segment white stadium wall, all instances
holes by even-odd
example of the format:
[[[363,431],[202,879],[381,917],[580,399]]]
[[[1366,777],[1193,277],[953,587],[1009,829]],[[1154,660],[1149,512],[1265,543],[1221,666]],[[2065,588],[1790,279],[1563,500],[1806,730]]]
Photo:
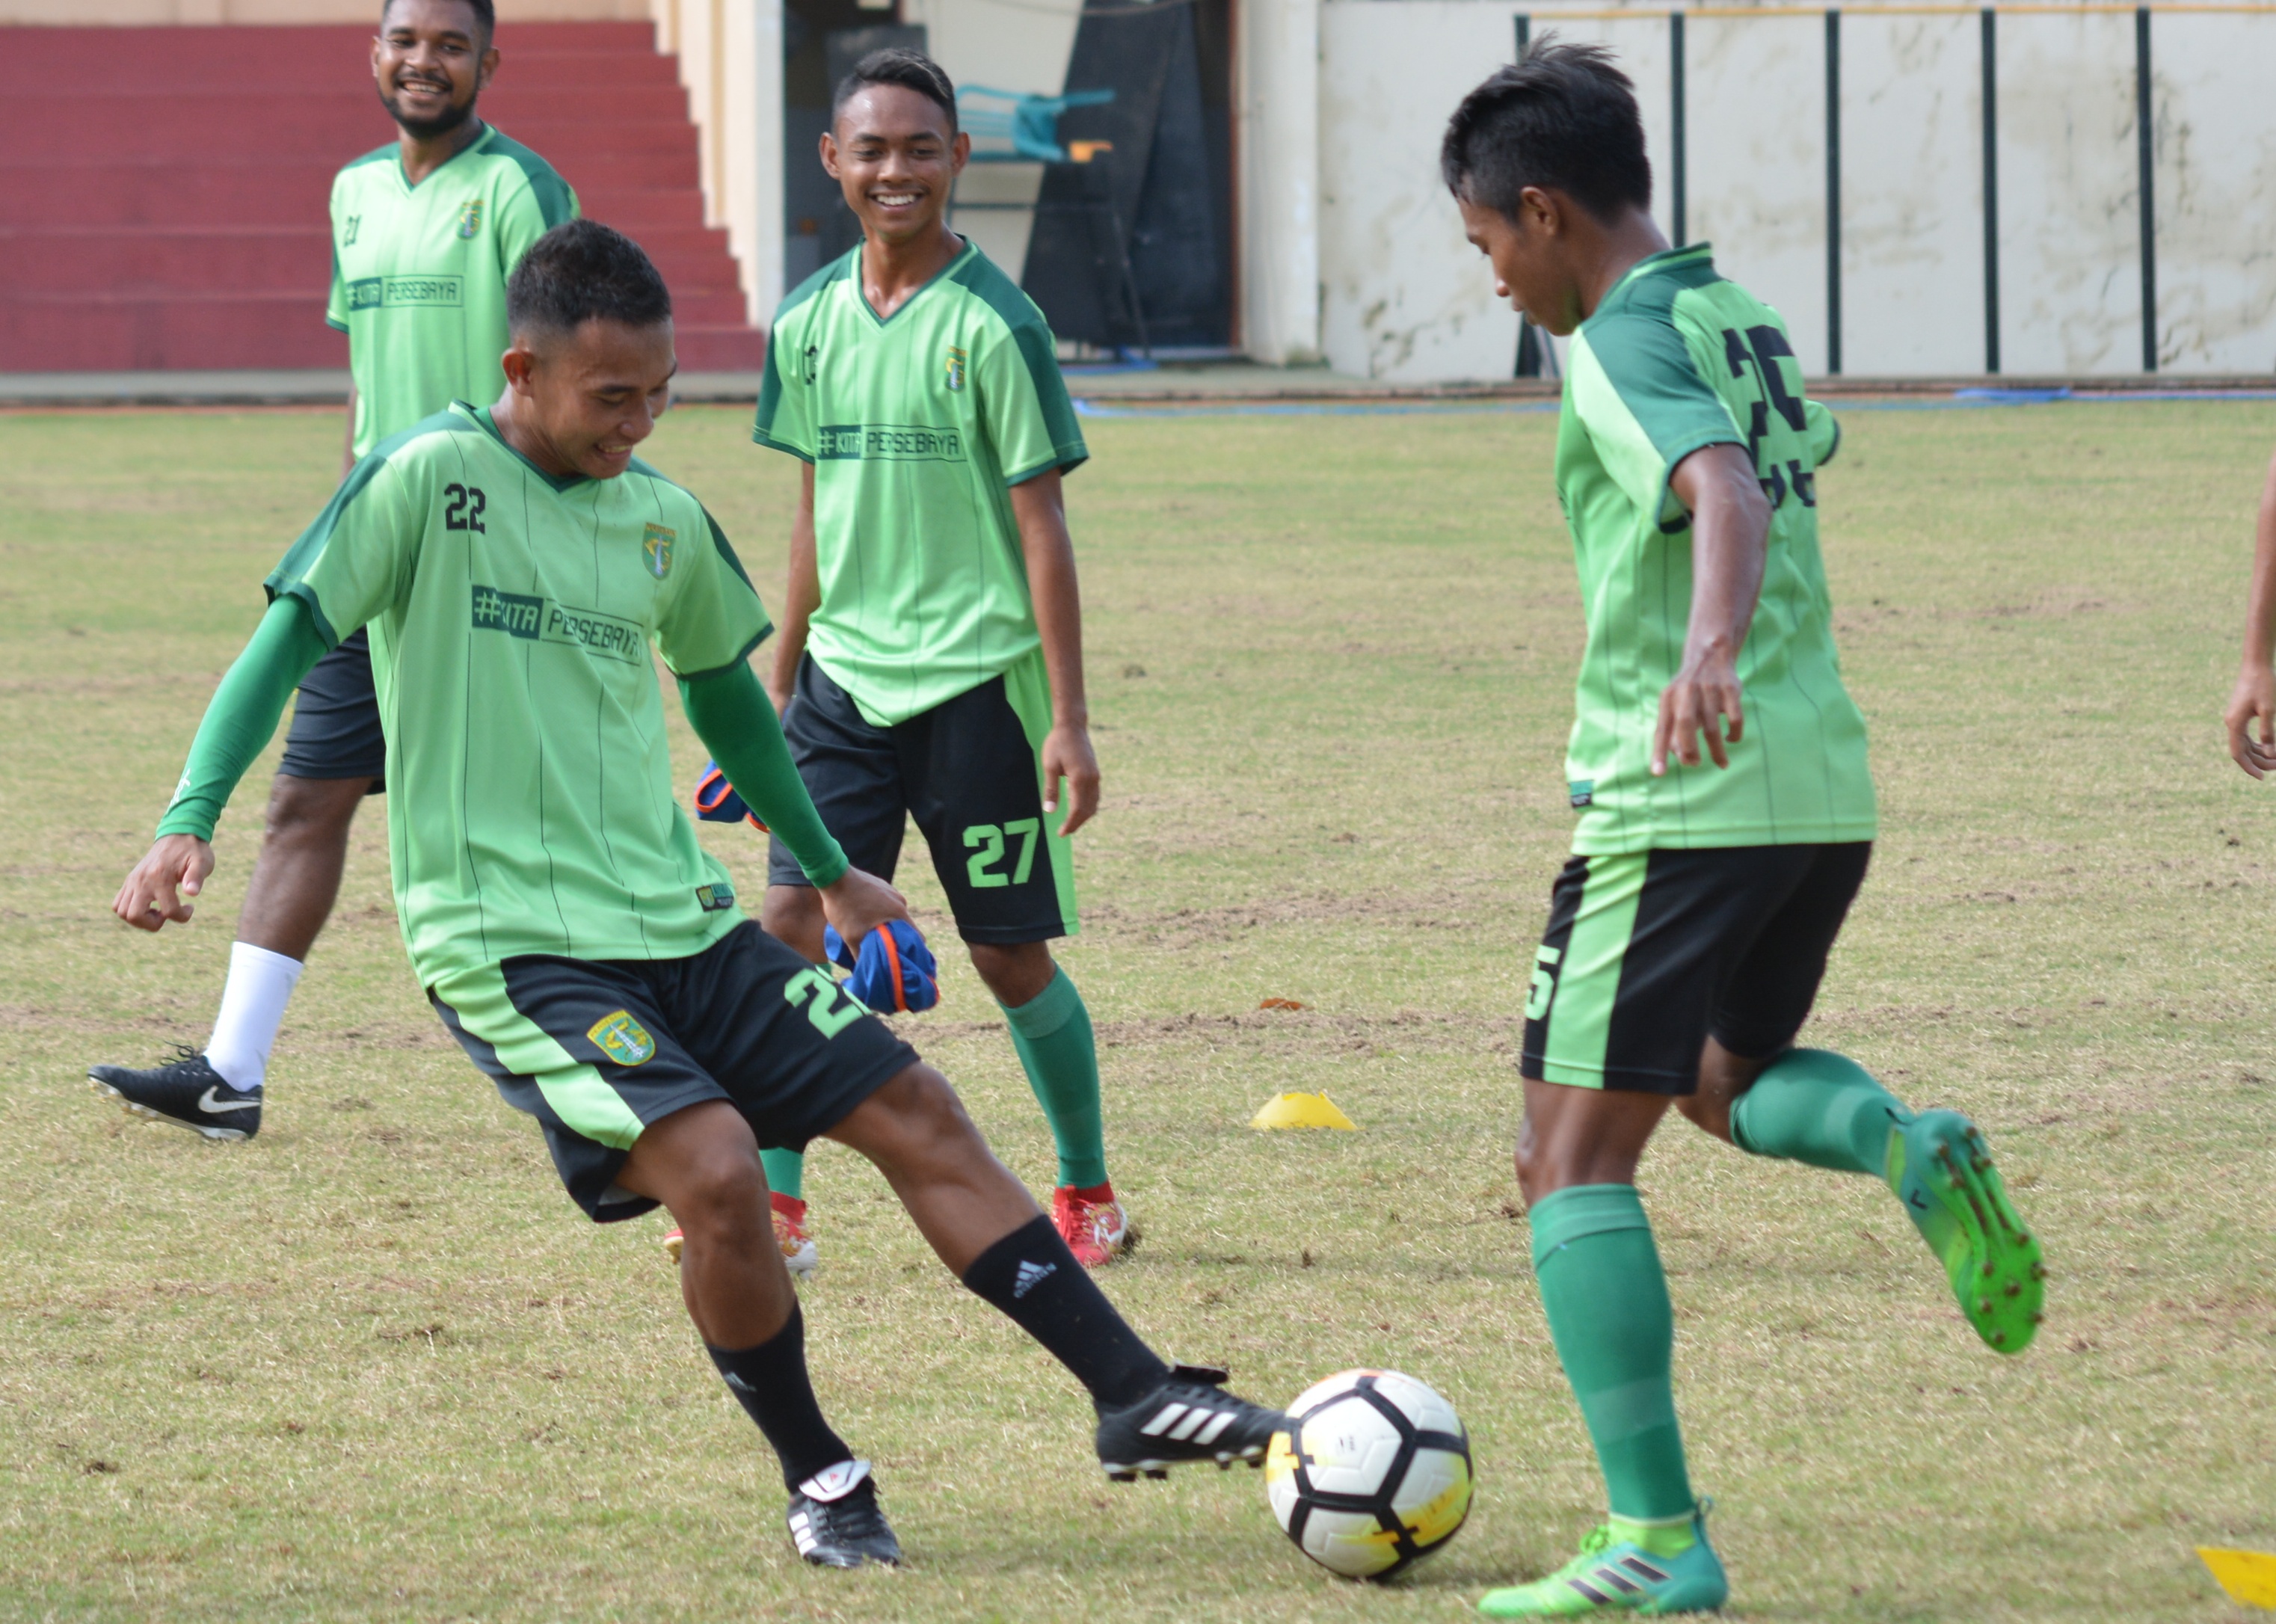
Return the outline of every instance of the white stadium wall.
[[[1655,213],[1672,237],[1713,243],[1718,264],[1782,312],[1807,372],[1880,376],[2276,374],[2276,9],[2261,7],[2157,9],[2147,19],[2151,262],[2144,274],[2138,67],[2142,17],[2130,7],[1999,9],[1890,6],[1842,10],[1703,8],[1673,23],[1667,11],[1526,11],[1487,0],[1324,0],[1321,34],[1322,318],[1324,350],[1339,368],[1393,382],[1506,378],[1514,368],[1517,323],[1498,305],[1435,173],[1438,136],[1456,99],[1514,50],[1519,27],[1609,44],[1636,83],[1655,169]],[[1682,40],[1682,229],[1676,221],[1675,55]],[[1986,43],[1994,140],[1986,163]],[[2154,283],[2155,323],[2143,323],[2144,282]],[[1997,207],[1987,265],[1987,193]]]

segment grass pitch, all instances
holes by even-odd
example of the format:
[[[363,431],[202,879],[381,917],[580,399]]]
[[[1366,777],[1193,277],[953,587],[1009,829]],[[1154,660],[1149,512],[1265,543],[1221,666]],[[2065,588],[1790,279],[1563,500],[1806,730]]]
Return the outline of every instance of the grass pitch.
[[[291,1012],[258,1141],[217,1148],[97,1106],[81,1072],[204,1038],[258,829],[265,766],[241,789],[197,923],[145,939],[104,911],[153,823],[209,693],[260,612],[259,579],[330,489],[336,416],[253,413],[0,417],[0,724],[11,769],[0,785],[0,1618],[1454,1620],[1482,1589],[1561,1560],[1601,1504],[1591,1459],[1540,1317],[1511,1169],[1519,1005],[1568,823],[1561,776],[1578,602],[1548,474],[1554,418],[1519,414],[1099,420],[1069,499],[1082,561],[1104,813],[1078,844],[1087,931],[1064,954],[1100,1022],[1114,1175],[1145,1235],[1108,1287],[1165,1352],[1230,1363],[1241,1391],[1274,1400],[1348,1364],[1391,1363],[1445,1391],[1472,1428],[1481,1491],[1469,1529],[1405,1583],[1371,1590],[1328,1579],[1281,1539],[1250,1473],[1111,1488],[1096,1474],[1079,1390],[931,1261],[874,1175],[834,1146],[808,1172],[824,1265],[805,1294],[816,1384],[841,1430],[877,1461],[909,1569],[824,1576],[791,1555],[772,1462],[702,1358],[649,1220],[593,1227],[561,1195],[534,1127],[502,1104],[424,1008],[394,932],[379,801],[360,822],[343,901]],[[1915,1103],[1956,1105],[1983,1122],[2056,1272],[2044,1334],[2019,1361],[1981,1349],[1879,1186],[1740,1156],[1672,1122],[1643,1175],[1678,1309],[1678,1396],[1741,1617],[1893,1620],[2223,1617],[2189,1545],[2276,1544],[2276,1151],[2270,1147],[2270,807],[2220,748],[2256,488],[2276,426],[2267,405],[2080,405],[1960,413],[1847,412],[1847,447],[1820,488],[1847,669],[1872,725],[1885,833],[1807,1038],[1855,1053]],[[653,459],[703,495],[777,601],[794,465],[749,448],[740,413],[682,411],[659,432]],[[990,1003],[952,956],[942,1009],[907,1025],[1033,1188],[1050,1182],[1048,1140]],[[1365,1131],[1263,1136],[1243,1125],[1274,1091],[1324,1087]],[[936,938],[951,937],[916,842],[903,879]],[[743,831],[705,831],[754,895],[762,855]]]

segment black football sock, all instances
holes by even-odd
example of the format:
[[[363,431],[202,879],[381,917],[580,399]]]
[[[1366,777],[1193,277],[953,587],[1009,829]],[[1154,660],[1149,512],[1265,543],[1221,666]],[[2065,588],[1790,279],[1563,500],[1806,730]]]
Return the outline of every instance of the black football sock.
[[[793,1490],[824,1469],[850,1459],[853,1453],[824,1419],[810,1382],[805,1359],[802,1312],[794,1304],[788,1322],[774,1337],[753,1347],[733,1351],[707,1345],[709,1354],[728,1386],[777,1453],[787,1487]]]
[[[1101,1409],[1118,1408],[1142,1399],[1168,1375],[1168,1367],[1147,1347],[1114,1309],[1046,1218],[1040,1216],[984,1250],[962,1276],[965,1286],[1010,1317],[1078,1377]]]

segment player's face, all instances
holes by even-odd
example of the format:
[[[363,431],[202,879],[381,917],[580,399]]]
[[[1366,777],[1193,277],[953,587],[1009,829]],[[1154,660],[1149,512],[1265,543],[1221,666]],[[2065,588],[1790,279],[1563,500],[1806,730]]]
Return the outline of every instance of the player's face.
[[[1459,206],[1468,240],[1489,258],[1496,280],[1496,292],[1536,324],[1559,337],[1571,333],[1582,320],[1579,284],[1566,262],[1561,199],[1530,187],[1522,190],[1517,218],[1463,198]]]
[[[496,71],[499,54],[482,40],[474,10],[462,0],[391,0],[373,47],[373,71],[381,101],[401,127],[415,140],[430,140],[462,125],[472,113],[478,95]]]
[[[869,236],[890,243],[916,240],[940,226],[952,185],[969,157],[969,136],[950,133],[947,113],[929,98],[901,85],[866,86],[840,108],[834,127],[821,138],[821,155],[824,169],[840,183],[845,198]]]
[[[626,470],[638,445],[649,436],[669,401],[669,382],[677,370],[672,324],[668,321],[643,328],[597,318],[585,322],[572,334],[545,336],[534,344],[520,336],[504,359],[515,417],[551,456],[532,459],[596,479],[612,479]]]

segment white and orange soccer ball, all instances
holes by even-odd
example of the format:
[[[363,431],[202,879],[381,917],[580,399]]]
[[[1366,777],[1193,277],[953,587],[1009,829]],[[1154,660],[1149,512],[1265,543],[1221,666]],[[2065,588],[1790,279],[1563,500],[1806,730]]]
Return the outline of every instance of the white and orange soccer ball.
[[[1466,1430],[1450,1403],[1427,1385],[1399,1372],[1354,1369],[1329,1377],[1304,1392],[1287,1408],[1294,1430],[1274,1434],[1264,1468],[1268,1498],[1281,1528],[1307,1555],[1341,1576],[1384,1579],[1443,1544],[1463,1525],[1472,1500],[1471,1460]]]

